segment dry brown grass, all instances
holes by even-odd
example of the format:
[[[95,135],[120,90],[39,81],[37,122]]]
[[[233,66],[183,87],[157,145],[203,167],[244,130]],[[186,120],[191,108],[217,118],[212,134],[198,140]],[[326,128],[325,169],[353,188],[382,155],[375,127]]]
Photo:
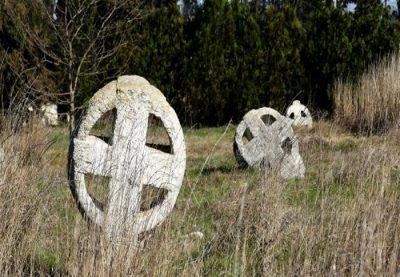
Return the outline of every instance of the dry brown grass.
[[[326,136],[326,123],[319,123],[311,135],[302,133],[300,141],[315,141],[316,143],[303,144],[302,150],[307,166],[307,177],[303,180],[284,182],[278,179],[270,178],[261,181],[259,186],[250,190],[246,198],[244,219],[240,226],[227,222],[221,222],[221,244],[231,247],[238,241],[235,235],[239,228],[242,257],[237,267],[248,269],[244,272],[256,275],[317,276],[345,275],[350,276],[393,276],[399,273],[399,250],[397,241],[400,230],[398,213],[400,212],[398,184],[400,180],[398,139],[385,137],[357,138],[341,132],[330,132],[332,139]],[[217,209],[220,217],[239,218],[241,193],[238,189],[237,194],[221,203]]]
[[[370,133],[378,131],[386,131],[395,125],[399,125],[400,119],[400,54],[396,53],[384,58],[379,62],[371,66],[362,76],[358,82],[354,84],[345,80],[338,80],[334,87],[335,109],[335,117],[337,122],[356,131],[361,131]]]
[[[185,182],[173,212],[161,226],[141,236],[140,245],[124,244],[117,248],[107,243],[100,230],[86,224],[77,210],[66,181],[66,150],[68,143],[66,128],[47,129],[35,124],[14,134],[3,129],[2,137],[7,139],[2,145],[5,155],[0,167],[2,171],[0,191],[0,276],[36,275],[41,276],[166,276],[251,275],[277,276],[378,275],[393,276],[400,272],[400,251],[398,244],[400,229],[399,215],[400,209],[399,129],[394,129],[382,136],[354,136],[331,122],[318,122],[312,131],[296,129],[307,170],[305,179],[285,181],[273,175],[266,176],[252,169],[241,169],[236,166],[232,151],[234,127],[194,129],[185,130],[188,152],[188,161]],[[196,230],[205,234],[203,239],[188,235]]]
[[[51,175],[50,171],[46,173],[44,157],[47,149],[49,145],[47,139],[47,133],[33,126],[37,124],[33,122],[31,126],[25,128],[17,134],[12,132],[10,126],[4,124],[1,132],[0,159],[0,220],[1,224],[0,231],[0,274],[2,276],[7,276],[20,275],[30,273],[33,268],[31,262],[31,256],[34,251],[35,243],[35,239],[39,231],[34,221],[39,213],[39,207],[48,203],[49,197],[46,193],[47,187],[51,185],[51,181],[43,179],[43,176]]]

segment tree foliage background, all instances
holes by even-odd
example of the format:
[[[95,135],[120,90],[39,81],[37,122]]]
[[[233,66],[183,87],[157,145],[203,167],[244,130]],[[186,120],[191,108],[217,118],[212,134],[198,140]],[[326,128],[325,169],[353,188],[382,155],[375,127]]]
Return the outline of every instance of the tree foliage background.
[[[185,0],[181,8],[175,0],[162,1],[152,0],[141,4],[137,1],[126,1],[107,22],[111,27],[101,42],[102,60],[93,54],[84,63],[85,73],[77,75],[75,105],[74,114],[78,114],[89,98],[103,85],[120,74],[138,74],[146,78],[163,92],[178,114],[182,122],[187,125],[216,125],[238,120],[250,109],[268,105],[282,112],[295,98],[308,104],[315,110],[331,112],[333,100],[330,90],[334,80],[340,76],[355,81],[368,65],[387,54],[398,49],[400,40],[399,16],[377,0],[356,1],[357,7],[353,13],[346,10],[347,1],[337,1],[336,5],[331,1],[312,0],[306,1],[272,1],[206,0],[201,4],[191,0]],[[56,36],[63,32],[60,28],[56,34],[52,28],[62,20],[63,7],[84,5],[85,1],[79,0],[59,1],[55,10],[53,1],[35,0],[1,0],[0,5],[0,63],[1,103],[4,108],[14,99],[30,99],[35,102],[55,101],[61,104],[60,109],[68,112],[70,98],[66,98],[70,85],[63,59],[57,61],[51,53],[64,57],[65,41]],[[108,0],[97,0],[90,13],[84,19],[85,36],[80,37],[74,45],[77,57],[96,36],[101,20],[115,2]],[[69,58],[76,63],[74,54]],[[58,18],[54,19],[54,10]]]

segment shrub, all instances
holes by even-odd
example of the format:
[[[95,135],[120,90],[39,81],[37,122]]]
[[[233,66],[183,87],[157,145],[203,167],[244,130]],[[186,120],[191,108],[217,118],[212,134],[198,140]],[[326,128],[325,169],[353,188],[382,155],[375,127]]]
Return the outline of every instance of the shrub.
[[[337,80],[334,86],[335,110],[335,120],[339,123],[355,131],[371,133],[386,131],[399,123],[400,117],[400,78],[400,53],[394,53],[369,67],[357,82],[353,83],[342,79]]]

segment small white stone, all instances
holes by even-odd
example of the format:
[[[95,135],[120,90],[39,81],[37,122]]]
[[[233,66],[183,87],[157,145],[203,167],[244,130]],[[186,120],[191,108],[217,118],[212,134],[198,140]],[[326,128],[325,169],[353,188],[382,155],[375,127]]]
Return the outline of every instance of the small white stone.
[[[91,99],[87,110],[74,135],[73,145],[69,154],[69,180],[72,191],[79,205],[87,217],[96,224],[104,227],[110,240],[117,240],[129,234],[135,242],[138,234],[151,229],[162,223],[172,210],[182,185],[186,162],[185,144],[182,129],[176,114],[163,95],[158,89],[148,83],[144,78],[137,76],[123,76],[108,84],[97,92]],[[170,139],[172,149],[172,153],[163,152],[146,145],[146,136],[148,128],[148,120],[150,113],[162,121]],[[108,201],[108,205],[105,211],[100,210],[87,192],[84,174],[89,174],[110,177]],[[94,136],[90,135],[90,131],[98,119],[105,113],[116,108],[116,116],[111,145]],[[165,189],[167,193],[162,202],[148,210],[140,211],[140,204],[141,196],[144,185]]]
[[[40,109],[40,110],[42,113],[42,120],[44,124],[51,126],[57,126],[58,124],[58,118],[57,105],[53,103],[47,103],[43,105],[42,105]],[[29,106],[28,109],[29,111]]]
[[[202,239],[204,238],[204,234],[203,233],[199,231],[194,231],[196,232],[192,232],[183,236],[184,239],[186,239],[190,237],[199,238],[197,239]]]
[[[298,100],[294,100],[292,104],[287,110],[286,115],[292,122],[293,127],[294,126],[307,126],[308,128],[312,128],[313,121],[310,113],[309,109]]]

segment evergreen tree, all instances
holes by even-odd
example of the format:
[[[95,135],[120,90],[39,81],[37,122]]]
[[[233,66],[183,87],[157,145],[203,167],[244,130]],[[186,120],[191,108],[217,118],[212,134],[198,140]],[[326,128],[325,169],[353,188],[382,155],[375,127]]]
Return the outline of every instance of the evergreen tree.
[[[260,98],[264,92],[261,82],[263,63],[263,51],[260,34],[260,29],[256,20],[250,12],[250,5],[242,4],[237,0],[231,2],[235,27],[235,45],[234,56],[232,56],[231,64],[230,68],[232,68],[229,82],[232,86],[225,111],[230,117],[239,120],[249,110],[262,105]]]
[[[348,12],[344,12],[340,3],[337,3],[337,9],[330,5],[319,5],[318,9],[309,10],[304,19],[305,23],[304,25],[306,36],[306,45],[303,49],[302,57],[302,63],[306,67],[307,81],[308,84],[306,88],[308,98],[316,107],[327,110],[331,110],[331,98],[328,93],[330,84],[339,76],[351,74],[351,70],[348,68],[350,60],[352,59],[353,48],[351,42],[352,18]]]
[[[224,113],[232,87],[232,85],[229,81],[235,73],[229,63],[231,59],[235,54],[235,26],[231,6],[227,0],[206,0],[203,5],[196,14],[195,22],[192,22],[192,26],[197,26],[194,37],[190,44],[188,51],[191,55],[188,61],[187,74],[184,88],[188,89],[187,110],[190,114],[188,117],[189,122],[205,122],[212,124],[225,123],[224,121],[230,116]]]
[[[142,45],[143,50],[136,62],[131,65],[131,72],[141,75],[148,79],[151,83],[158,87],[174,105],[180,103],[179,89],[181,80],[184,76],[181,75],[184,59],[184,45],[183,28],[184,20],[179,11],[179,7],[175,1],[162,1],[150,3],[145,7],[148,15],[141,25],[141,31],[143,38]]]
[[[262,81],[264,92],[265,92],[261,100],[264,104],[275,108],[281,110],[304,88],[304,68],[301,62],[301,55],[304,38],[303,28],[292,7],[286,4],[281,10],[275,6],[271,6],[264,11],[259,20],[259,25],[262,26],[261,31],[264,48],[264,65],[262,71]]]
[[[387,53],[391,52],[399,47],[399,34],[395,32],[395,21],[391,19],[389,8],[384,6],[379,0],[366,0],[364,1],[357,1],[357,6],[354,15],[354,22],[352,27],[353,35],[352,40],[353,50],[351,62],[351,66],[357,77],[366,68],[371,62],[375,61]]]
[[[122,74],[140,74],[161,89],[173,106],[184,124],[199,123],[209,125],[225,124],[231,118],[237,121],[250,109],[262,106],[270,106],[282,111],[295,97],[312,104],[317,108],[331,110],[330,86],[337,77],[344,77],[356,80],[365,67],[390,52],[399,48],[400,23],[379,0],[356,1],[357,7],[354,14],[343,10],[349,1],[315,0],[244,1],[240,0],[206,0],[199,6],[195,0],[184,0],[182,11],[175,0],[150,0],[140,6],[141,24],[135,24],[138,12],[135,0],[118,1],[100,0],[81,1],[71,0],[59,0],[56,11],[57,19],[53,18],[53,5],[47,0],[22,1],[11,0],[0,2],[0,81],[3,85],[2,105],[7,104],[9,96],[14,96],[18,92],[19,96],[40,101],[54,100],[60,103],[65,100],[74,115],[98,87]],[[82,7],[84,12],[74,13]]]

